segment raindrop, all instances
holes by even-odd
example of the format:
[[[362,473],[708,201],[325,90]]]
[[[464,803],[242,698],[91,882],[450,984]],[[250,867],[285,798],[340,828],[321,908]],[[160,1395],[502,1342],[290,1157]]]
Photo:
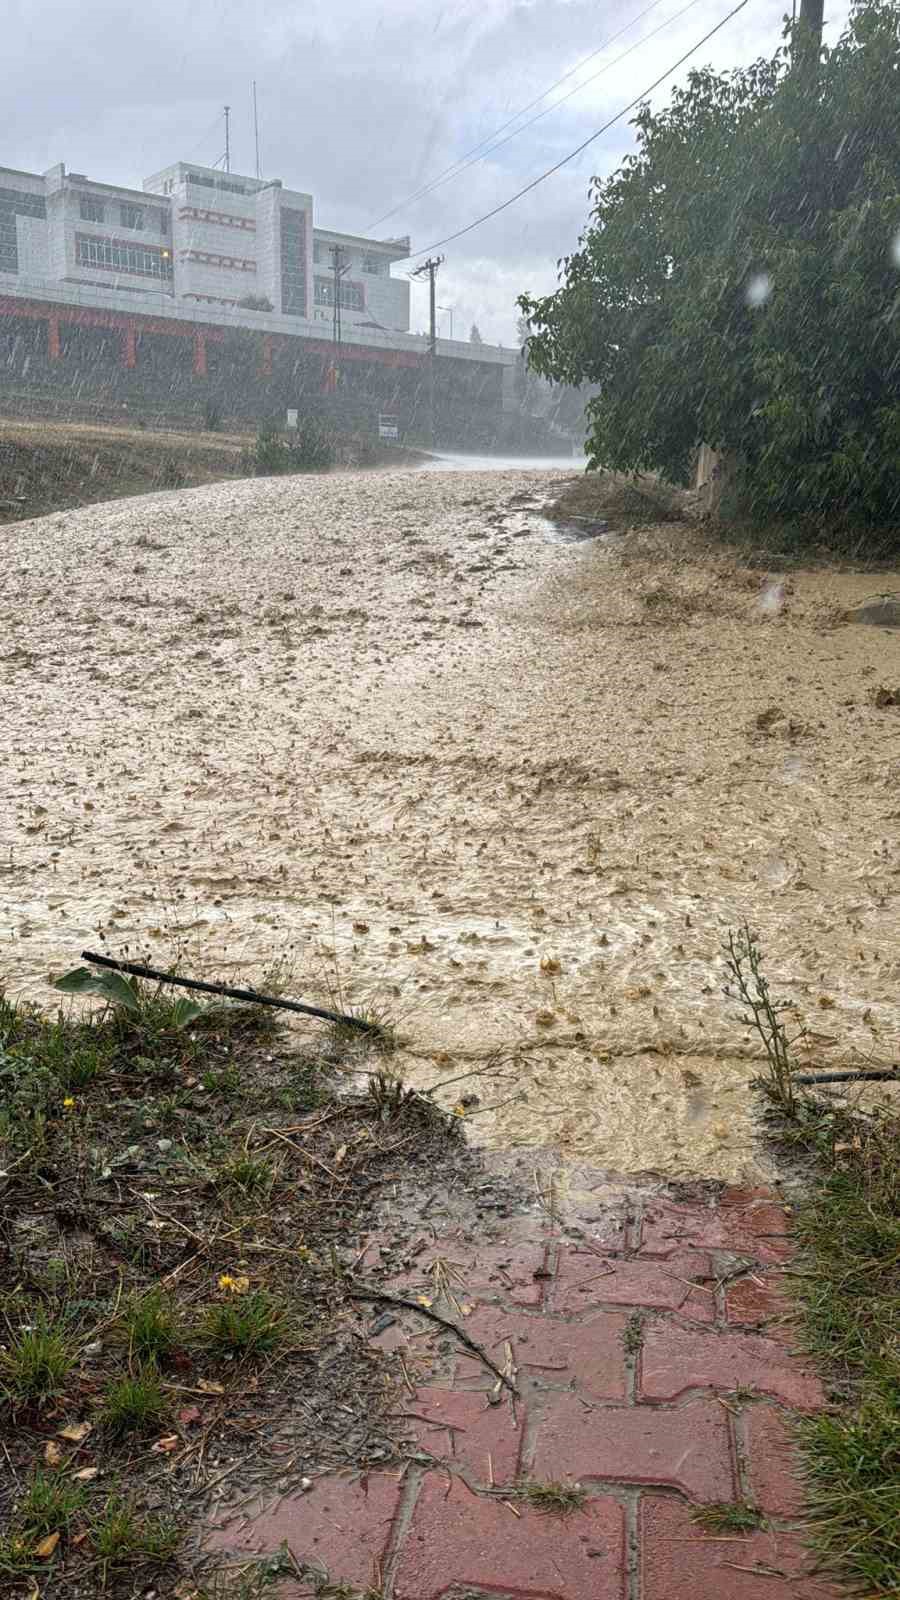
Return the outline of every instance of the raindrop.
[[[760,273],[751,278],[748,282],[746,289],[746,302],[752,308],[762,307],[769,299],[772,291],[772,282],[770,276],[766,273]]]
[[[900,266],[900,230],[895,235],[892,242],[891,251],[895,265]]]

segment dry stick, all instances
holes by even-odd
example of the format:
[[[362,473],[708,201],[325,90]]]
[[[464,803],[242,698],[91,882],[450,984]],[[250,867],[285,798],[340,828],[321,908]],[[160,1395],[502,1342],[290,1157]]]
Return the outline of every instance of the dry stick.
[[[389,1304],[412,1311],[432,1321],[452,1333],[480,1359],[513,1396],[519,1398],[517,1388],[507,1375],[493,1362],[485,1350],[462,1329],[430,1308],[410,1299],[393,1295],[373,1288],[358,1287],[347,1289],[349,1299]]]
[[[828,1083],[873,1081],[900,1081],[900,1067],[886,1069],[852,1070],[831,1072],[792,1074],[792,1082],[801,1085],[812,1085]]]
[[[205,993],[218,995],[253,1004],[260,1004],[296,1012],[323,1020],[355,1028],[363,1032],[380,1033],[378,1025],[350,1015],[343,1014],[247,989],[240,989],[195,979],[181,977],[136,963],[121,961],[85,950],[81,952],[81,958],[91,964],[126,973],[130,975]]]

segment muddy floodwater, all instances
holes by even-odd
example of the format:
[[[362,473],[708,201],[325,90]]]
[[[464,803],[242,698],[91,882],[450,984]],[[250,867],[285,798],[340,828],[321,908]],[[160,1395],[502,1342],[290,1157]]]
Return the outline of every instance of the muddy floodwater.
[[[471,1133],[491,1145],[553,1145],[567,1158],[618,1169],[734,1177],[764,1168],[748,1081],[757,1070],[752,1039],[721,992],[725,932],[748,919],[760,935],[774,987],[809,1031],[799,1054],[814,1067],[892,1063],[900,1045],[900,710],[874,703],[877,686],[900,686],[900,633],[846,624],[841,612],[900,576],[767,571],[722,553],[697,553],[688,530],[664,526],[631,536],[567,543],[538,514],[563,470],[506,471],[410,471],[228,483],[87,508],[1,529],[0,670],[4,739],[0,825],[0,930],[7,989],[53,1004],[47,978],[72,966],[86,943],[166,961],[181,950],[183,968],[256,984],[280,962],[296,995],[370,1007],[395,1019],[403,1041],[398,1068],[422,1086],[477,1071],[441,1094],[473,1094]]]

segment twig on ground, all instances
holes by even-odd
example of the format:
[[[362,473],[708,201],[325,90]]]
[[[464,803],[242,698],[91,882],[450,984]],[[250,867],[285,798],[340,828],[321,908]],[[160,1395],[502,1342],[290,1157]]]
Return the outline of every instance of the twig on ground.
[[[293,1011],[319,1019],[357,1029],[362,1032],[377,1034],[383,1032],[379,1025],[367,1020],[252,990],[240,989],[196,979],[181,977],[136,963],[121,961],[85,950],[81,952],[81,958],[91,964],[162,983],[234,999],[245,1003],[266,1005],[275,1008]]]
[[[492,1360],[485,1350],[462,1329],[430,1308],[415,1301],[372,1288],[356,1286],[348,1289],[348,1298],[394,1305],[411,1311],[432,1321],[452,1333],[480,1359],[513,1396],[518,1397],[518,1391],[514,1383]]]

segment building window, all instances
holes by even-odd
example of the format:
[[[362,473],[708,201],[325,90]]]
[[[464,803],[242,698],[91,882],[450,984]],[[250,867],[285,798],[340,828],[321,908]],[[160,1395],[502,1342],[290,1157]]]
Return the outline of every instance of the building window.
[[[76,261],[78,265],[169,280],[173,275],[173,265],[171,253],[167,250],[105,238],[76,235]]]
[[[313,258],[314,264],[319,264],[324,260],[323,251],[323,247],[320,241],[316,240],[315,239],[313,247]]]
[[[16,219],[17,215],[39,218],[46,218],[46,207],[44,197],[29,192],[0,188],[0,272],[17,274],[19,269],[18,252],[18,241]]]
[[[281,246],[280,255],[281,277],[281,309],[284,314],[307,317],[306,230],[306,215],[303,211],[284,207],[281,212]]]
[[[347,282],[342,280],[340,284],[340,304],[342,309],[360,311],[364,310],[364,293],[361,285]],[[315,305],[330,307],[334,307],[334,283],[331,278],[315,277]]]
[[[102,201],[92,196],[81,193],[79,202],[81,220],[97,223],[103,223],[105,219],[105,207]]]
[[[135,230],[144,230],[144,212],[143,207],[134,204],[122,203],[120,210],[120,218],[121,226]]]
[[[384,265],[382,259],[373,253],[366,252],[363,256],[362,268],[365,273],[375,275],[382,274]]]

